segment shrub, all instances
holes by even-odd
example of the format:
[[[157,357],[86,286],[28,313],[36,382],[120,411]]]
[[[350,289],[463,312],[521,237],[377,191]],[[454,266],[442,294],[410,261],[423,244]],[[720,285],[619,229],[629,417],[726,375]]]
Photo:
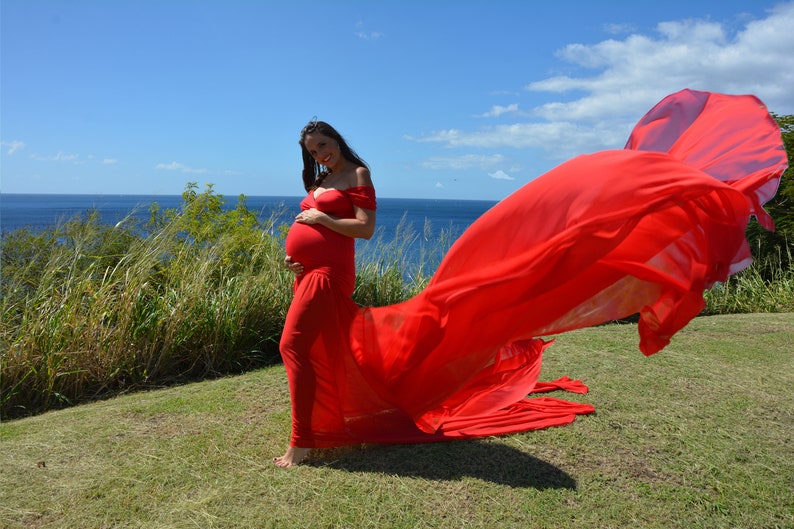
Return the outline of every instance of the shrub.
[[[242,370],[276,360],[278,339],[290,297],[291,276],[283,267],[283,238],[274,218],[261,222],[246,208],[243,196],[235,209],[225,211],[223,198],[208,187],[204,193],[195,193],[195,184],[189,184],[181,210],[161,212],[155,207],[148,226],[101,226],[93,213],[86,220],[76,219],[38,235],[22,229],[3,238],[1,319],[2,372],[0,379],[2,414],[14,416],[48,409],[114,391],[194,377]]]

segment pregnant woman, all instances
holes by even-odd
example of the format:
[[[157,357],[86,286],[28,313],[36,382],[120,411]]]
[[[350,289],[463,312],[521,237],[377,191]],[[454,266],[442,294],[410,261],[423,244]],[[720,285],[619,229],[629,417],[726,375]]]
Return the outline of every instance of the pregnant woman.
[[[285,265],[296,275],[293,300],[289,309],[280,345],[281,354],[287,370],[292,404],[292,438],[286,453],[274,460],[278,466],[289,467],[301,461],[312,447],[318,446],[314,431],[333,436],[343,429],[339,415],[333,408],[339,401],[335,379],[330,376],[346,342],[346,329],[357,307],[352,300],[355,279],[354,238],[368,239],[373,235],[376,219],[376,198],[368,167],[332,126],[320,121],[312,121],[301,131],[300,142],[304,164],[303,181],[308,195],[301,203],[301,210],[287,236]]]
[[[704,307],[703,291],[748,266],[752,260],[744,231],[751,216],[768,229],[774,225],[762,207],[774,194],[787,162],[779,128],[758,98],[684,90],[661,100],[635,127],[624,149],[579,156],[536,178],[492,208],[466,230],[449,251],[422,293],[400,304],[373,308],[358,307],[351,299],[354,283],[354,238],[372,236],[376,205],[369,169],[332,127],[312,121],[301,134],[307,195],[286,240],[287,265],[297,277],[281,343],[292,399],[292,437],[287,452],[274,462],[287,468],[302,461],[310,449],[370,442],[427,442],[510,433],[569,423],[578,415],[593,411],[592,406],[547,398],[527,398],[528,394],[556,388],[582,392],[587,388],[573,380],[538,383],[546,336],[639,314],[639,349],[648,356],[657,352]]]

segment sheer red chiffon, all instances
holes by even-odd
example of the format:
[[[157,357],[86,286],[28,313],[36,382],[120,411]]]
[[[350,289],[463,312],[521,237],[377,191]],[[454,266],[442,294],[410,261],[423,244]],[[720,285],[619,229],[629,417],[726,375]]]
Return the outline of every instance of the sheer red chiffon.
[[[752,262],[744,232],[751,215],[769,229],[773,224],[761,206],[773,196],[787,161],[778,126],[757,98],[683,90],[664,99],[637,124],[624,149],[576,157],[531,182],[484,214],[453,245],[424,292],[403,303],[379,308],[359,308],[351,299],[354,280],[352,240],[320,227],[294,224],[287,239],[287,253],[307,268],[297,282],[281,345],[293,402],[293,447],[324,447],[366,442],[420,442],[511,433],[569,423],[578,415],[594,411],[590,405],[527,395],[557,389],[583,393],[588,390],[581,382],[563,379],[549,383],[538,382],[543,350],[551,343],[541,338],[639,313],[639,349],[648,356],[664,348],[672,336],[704,308],[703,291]],[[309,195],[301,204],[342,216],[353,216],[353,205],[375,210],[375,197],[371,187]]]

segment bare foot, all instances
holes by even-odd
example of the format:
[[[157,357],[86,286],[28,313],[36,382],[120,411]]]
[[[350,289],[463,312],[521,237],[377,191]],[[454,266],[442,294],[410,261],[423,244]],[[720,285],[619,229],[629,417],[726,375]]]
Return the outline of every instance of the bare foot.
[[[302,461],[303,461],[310,451],[310,448],[305,448],[291,447],[291,445],[283,456],[274,458],[274,462],[278,467],[287,468],[297,465]]]

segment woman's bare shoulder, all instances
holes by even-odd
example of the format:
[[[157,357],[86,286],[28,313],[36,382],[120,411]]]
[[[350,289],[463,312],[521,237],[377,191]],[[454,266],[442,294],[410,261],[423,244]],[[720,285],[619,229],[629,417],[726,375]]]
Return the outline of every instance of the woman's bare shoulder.
[[[355,172],[356,178],[355,186],[373,186],[370,172],[368,168],[364,167],[357,167]]]

